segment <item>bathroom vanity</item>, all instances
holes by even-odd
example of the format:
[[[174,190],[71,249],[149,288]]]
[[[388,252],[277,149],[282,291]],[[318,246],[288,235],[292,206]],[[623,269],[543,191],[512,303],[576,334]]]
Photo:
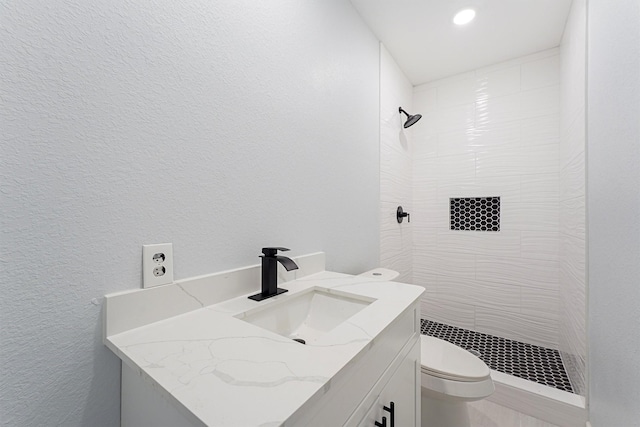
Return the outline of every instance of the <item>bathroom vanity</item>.
[[[187,280],[156,288],[124,292],[105,296],[105,344],[122,359],[122,427],[209,426],[418,426],[420,418],[420,390],[419,299],[423,291],[421,287],[392,282],[372,281],[368,278],[324,271],[324,254],[296,258],[300,271],[281,274],[280,283],[288,292],[259,303],[246,297],[260,287],[259,269],[252,267]]]

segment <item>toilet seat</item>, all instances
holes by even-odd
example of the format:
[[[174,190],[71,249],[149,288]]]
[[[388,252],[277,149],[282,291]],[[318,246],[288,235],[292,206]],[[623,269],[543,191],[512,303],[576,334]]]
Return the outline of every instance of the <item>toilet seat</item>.
[[[480,359],[469,352],[453,344],[437,338],[421,335],[421,386],[423,398],[429,396],[450,401],[462,401],[466,402],[483,399],[491,395],[495,389],[488,366]]]
[[[420,337],[421,345],[421,373],[448,380],[463,382],[477,382],[485,380],[490,377],[490,370],[486,364],[480,359],[464,349],[446,341],[432,337],[423,335]]]

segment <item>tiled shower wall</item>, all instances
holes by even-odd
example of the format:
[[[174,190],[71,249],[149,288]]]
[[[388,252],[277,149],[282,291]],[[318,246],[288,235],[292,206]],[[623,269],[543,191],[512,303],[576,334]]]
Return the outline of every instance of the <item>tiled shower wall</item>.
[[[423,299],[422,314],[425,318],[481,332],[552,348],[558,348],[559,296],[559,212],[560,56],[557,48],[413,88],[413,110],[425,116],[413,129],[413,209],[411,218],[413,231],[413,282],[428,289]],[[456,197],[486,197],[501,196],[500,232],[449,230],[449,199]]]
[[[574,0],[561,45],[561,85],[562,89],[561,104],[560,173],[560,285],[560,320],[559,324],[560,338],[559,348],[574,389],[580,394],[585,395],[586,373],[586,311],[585,256],[585,139],[586,117],[585,113],[586,87],[585,75],[586,63],[586,0]]]
[[[401,225],[396,221],[396,210],[400,204],[406,212],[413,214],[412,204],[411,129],[404,129],[402,125],[407,117],[399,114],[398,108],[401,106],[412,115],[413,87],[384,47],[380,44],[380,155],[380,216],[381,222],[380,231],[381,235],[380,266],[398,271],[401,276],[396,280],[410,283],[412,279],[412,245],[411,224],[405,219]]]

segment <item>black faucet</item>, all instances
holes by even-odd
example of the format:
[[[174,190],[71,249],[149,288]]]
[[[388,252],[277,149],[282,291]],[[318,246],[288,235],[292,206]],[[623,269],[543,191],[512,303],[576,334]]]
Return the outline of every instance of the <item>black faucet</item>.
[[[260,301],[288,291],[287,289],[277,288],[277,263],[280,262],[288,272],[299,268],[294,261],[287,257],[277,255],[277,251],[287,251],[290,249],[279,247],[268,247],[266,248],[262,248],[262,274],[262,292],[248,297],[250,299]]]

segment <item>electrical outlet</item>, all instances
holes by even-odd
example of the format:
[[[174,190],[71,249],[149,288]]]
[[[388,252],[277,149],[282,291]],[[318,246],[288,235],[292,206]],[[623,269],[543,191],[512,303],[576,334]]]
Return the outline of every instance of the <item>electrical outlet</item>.
[[[143,245],[143,287],[146,288],[173,283],[173,258],[172,243],[163,243],[165,244]]]

